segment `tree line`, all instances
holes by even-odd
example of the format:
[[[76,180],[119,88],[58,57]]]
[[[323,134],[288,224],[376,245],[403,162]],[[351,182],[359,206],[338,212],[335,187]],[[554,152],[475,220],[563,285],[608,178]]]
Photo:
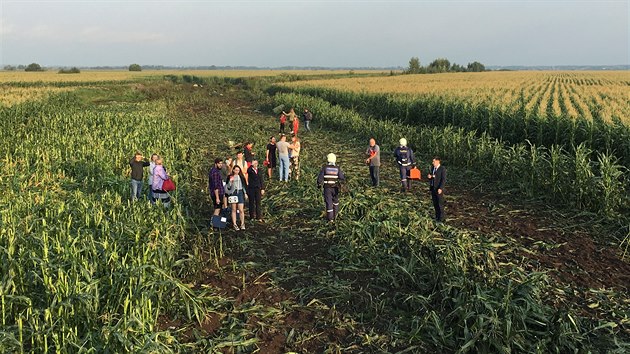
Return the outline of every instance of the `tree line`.
[[[434,60],[427,66],[422,66],[418,57],[412,57],[409,61],[409,66],[402,72],[405,74],[427,74],[434,73],[457,72],[481,72],[486,71],[485,67],[481,62],[476,61],[469,63],[465,66],[450,62],[447,58],[439,58]]]

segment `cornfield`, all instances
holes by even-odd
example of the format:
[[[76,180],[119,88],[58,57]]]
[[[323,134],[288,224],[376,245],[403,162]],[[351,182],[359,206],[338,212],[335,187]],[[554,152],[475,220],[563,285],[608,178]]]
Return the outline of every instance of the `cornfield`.
[[[624,166],[630,167],[630,104],[627,74],[619,72],[592,73],[547,72],[521,73],[492,73],[418,75],[372,78],[353,78],[286,83],[272,88],[271,92],[295,92],[323,98],[328,101],[362,113],[415,125],[444,126],[449,125],[487,134],[511,145],[528,141],[539,146],[558,145],[570,150],[581,144],[592,150],[612,154],[618,158]]]

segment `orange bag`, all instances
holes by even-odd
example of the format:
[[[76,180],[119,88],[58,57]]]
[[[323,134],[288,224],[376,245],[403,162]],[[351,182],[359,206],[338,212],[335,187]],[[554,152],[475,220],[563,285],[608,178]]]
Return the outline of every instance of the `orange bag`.
[[[421,178],[421,171],[416,167],[415,167],[411,169],[409,173],[409,178],[413,180],[420,180]]]

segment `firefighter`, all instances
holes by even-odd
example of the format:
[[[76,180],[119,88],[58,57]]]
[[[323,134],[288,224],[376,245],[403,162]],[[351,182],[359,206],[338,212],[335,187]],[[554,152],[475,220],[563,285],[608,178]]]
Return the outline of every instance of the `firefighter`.
[[[401,191],[404,192],[409,191],[411,186],[411,181],[408,177],[409,172],[411,168],[415,166],[415,159],[414,154],[411,148],[407,147],[407,141],[405,138],[401,138],[399,141],[400,146],[395,149],[394,154],[395,157],[399,166],[401,182],[402,186]]]
[[[336,155],[332,153],[327,155],[327,164],[322,167],[317,179],[317,184],[320,189],[323,185],[323,194],[325,203],[327,218],[329,222],[333,222],[338,214],[340,182],[345,181],[345,176],[339,166],[336,166]]]

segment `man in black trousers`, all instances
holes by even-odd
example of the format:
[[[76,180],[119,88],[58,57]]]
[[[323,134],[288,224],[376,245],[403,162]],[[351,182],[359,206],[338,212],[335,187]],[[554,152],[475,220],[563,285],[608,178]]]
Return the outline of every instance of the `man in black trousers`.
[[[258,167],[258,160],[254,158],[251,165],[248,169],[248,181],[247,190],[249,202],[249,211],[251,220],[256,219],[260,222],[262,222],[261,198],[264,193],[264,172],[265,171],[261,172]]]
[[[432,199],[436,214],[436,220],[440,222],[444,222],[445,218],[444,211],[444,186],[446,182],[446,171],[444,167],[440,165],[440,156],[435,156],[432,162],[432,166],[430,169],[431,172],[427,176],[430,181],[430,188]]]

